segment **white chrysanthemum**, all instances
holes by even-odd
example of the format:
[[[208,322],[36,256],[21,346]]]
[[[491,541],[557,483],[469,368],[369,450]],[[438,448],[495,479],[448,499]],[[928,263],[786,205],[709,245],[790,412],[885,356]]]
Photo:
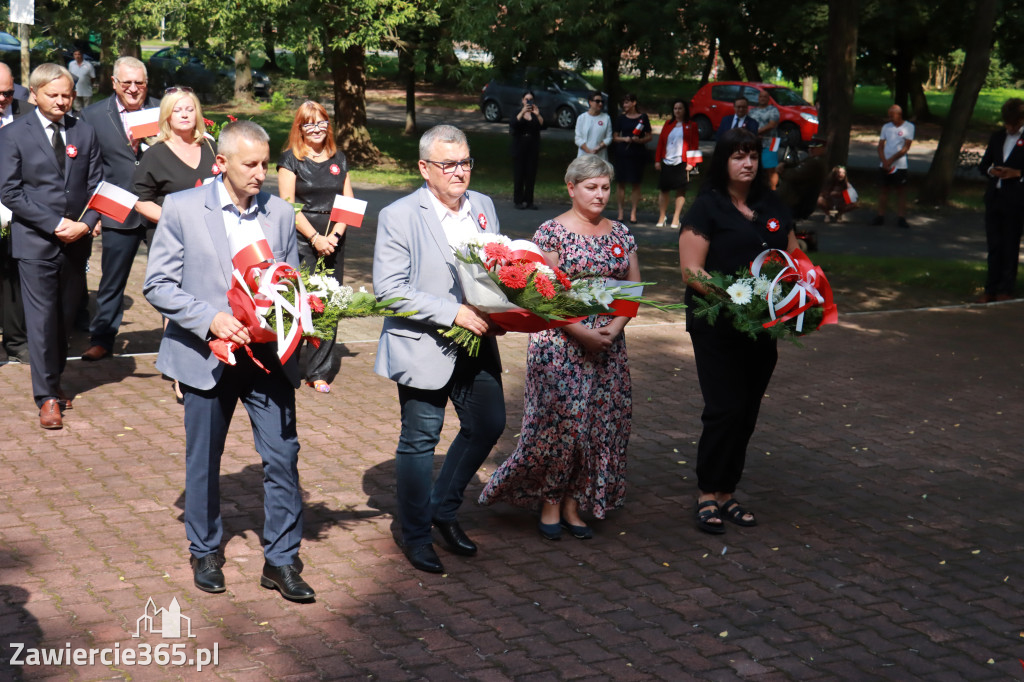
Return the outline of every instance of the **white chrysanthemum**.
[[[538,263],[536,266],[536,271],[541,274],[545,275],[549,277],[554,277],[554,270],[545,264]]]
[[[574,288],[568,291],[566,295],[587,305],[591,303],[593,299],[588,289],[584,287],[580,287],[578,288]]]
[[[737,281],[725,290],[734,304],[741,305],[745,305],[751,302],[753,293],[750,285],[742,281]]]
[[[783,288],[781,284],[776,284],[773,290],[772,295],[772,300],[773,304],[778,303],[782,297],[783,292]]]
[[[365,287],[366,286],[360,286],[359,291],[359,293],[368,293]]]
[[[760,276],[753,280],[753,294],[757,297],[765,297],[771,285],[771,281],[764,277]]]

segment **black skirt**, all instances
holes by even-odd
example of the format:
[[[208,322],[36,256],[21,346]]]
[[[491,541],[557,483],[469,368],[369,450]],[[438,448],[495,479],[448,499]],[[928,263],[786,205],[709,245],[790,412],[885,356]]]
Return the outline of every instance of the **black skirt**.
[[[674,165],[665,164],[664,160],[661,164],[661,169],[659,179],[659,190],[663,191],[682,190],[686,190],[688,183],[688,175],[685,162]]]

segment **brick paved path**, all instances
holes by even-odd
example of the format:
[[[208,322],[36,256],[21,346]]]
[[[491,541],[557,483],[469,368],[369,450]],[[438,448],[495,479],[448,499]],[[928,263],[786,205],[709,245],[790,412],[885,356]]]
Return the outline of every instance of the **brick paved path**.
[[[300,466],[306,501],[305,575],[318,592],[316,604],[295,605],[260,587],[261,476],[243,410],[239,409],[222,466],[228,593],[208,596],[192,587],[182,523],[183,447],[182,409],[153,365],[159,320],[140,295],[141,255],[117,357],[94,364],[71,361],[65,383],[78,395],[63,432],[38,428],[26,365],[0,366],[0,468],[5,474],[0,496],[0,679],[223,679],[750,680],[999,680],[1024,678],[1021,573],[1021,340],[1024,330],[1020,304],[846,316],[842,325],[811,337],[805,349],[786,346],[763,409],[740,494],[758,512],[761,526],[710,538],[692,527],[693,465],[701,404],[688,339],[678,318],[645,315],[628,328],[635,405],[627,506],[595,525],[594,541],[543,542],[530,514],[507,506],[463,508],[463,522],[482,550],[470,560],[439,551],[450,573],[439,577],[412,570],[393,543],[393,452],[399,423],[395,387],[372,373],[377,324],[364,321],[346,325],[343,367],[330,395],[299,391]],[[218,663],[197,674],[191,667],[87,664],[11,667],[12,642],[31,648],[102,648],[183,643],[187,657],[217,645]],[[474,499],[487,475],[513,449],[521,415],[525,336],[501,339],[509,416],[507,432],[467,497]],[[173,639],[135,629],[149,597],[161,608],[176,600],[196,637]],[[372,225],[352,240],[348,280],[367,282]]]

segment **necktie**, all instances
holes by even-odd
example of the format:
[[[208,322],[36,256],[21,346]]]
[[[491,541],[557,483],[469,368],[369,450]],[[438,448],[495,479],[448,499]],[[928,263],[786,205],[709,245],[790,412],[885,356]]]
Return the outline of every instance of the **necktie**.
[[[739,126],[740,119],[735,117],[734,118],[734,128],[738,128]]]
[[[53,123],[49,126],[53,132],[52,143],[54,154],[60,174],[63,178],[64,171],[66,148],[60,132],[60,127],[57,123]]]

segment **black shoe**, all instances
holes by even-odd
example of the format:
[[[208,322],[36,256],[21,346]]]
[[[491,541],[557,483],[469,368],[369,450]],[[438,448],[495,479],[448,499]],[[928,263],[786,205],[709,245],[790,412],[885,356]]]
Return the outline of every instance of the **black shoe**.
[[[541,535],[546,539],[552,541],[560,541],[561,537],[561,527],[560,523],[548,524],[538,521],[538,529]]]
[[[539,210],[537,206],[534,204],[530,203],[526,205],[526,208],[530,210]]]
[[[307,602],[315,599],[315,592],[301,577],[296,564],[292,564],[281,566],[274,566],[265,562],[260,582],[261,586],[270,589],[277,588],[285,599],[298,602]]]
[[[225,591],[225,578],[221,569],[222,561],[216,553],[200,557],[191,556],[190,561],[193,570],[195,586],[201,590],[210,593],[220,593]]]
[[[434,520],[433,523],[447,544],[450,551],[456,554],[464,556],[474,556],[478,550],[477,546],[464,532],[457,520],[447,521],[449,522]]]
[[[593,537],[593,532],[591,528],[585,525],[579,526],[572,525],[563,518],[560,521],[561,527],[566,529],[575,538],[583,540],[592,539]]]
[[[405,549],[405,554],[411,565],[415,568],[419,570],[431,573],[444,573],[444,568],[436,552],[431,544],[425,544]]]
[[[518,210],[523,210],[527,208],[527,207],[525,203],[519,202],[520,203],[515,203],[515,208]]]
[[[899,217],[897,221],[897,226],[901,228],[908,228],[910,227],[907,221],[904,217]]]
[[[882,216],[876,215],[873,219],[870,224],[873,226],[879,226],[884,225],[884,217]]]

